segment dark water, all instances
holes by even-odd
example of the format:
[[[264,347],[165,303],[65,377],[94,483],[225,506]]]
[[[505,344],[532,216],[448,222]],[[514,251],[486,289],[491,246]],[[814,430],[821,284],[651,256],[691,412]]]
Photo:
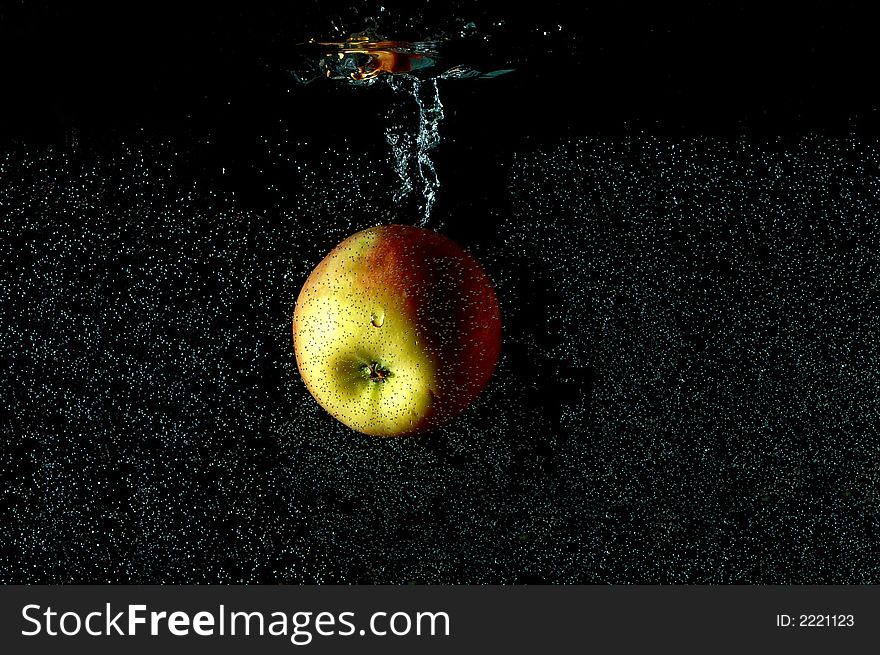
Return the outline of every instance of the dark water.
[[[15,90],[41,89],[5,112],[0,174],[0,349],[4,413],[0,428],[0,579],[4,582],[299,582],[880,583],[880,442],[878,432],[880,150],[872,125],[875,98],[852,82],[861,69],[858,40],[829,40],[859,20],[845,13],[835,22],[807,12],[798,31],[757,40],[737,69],[728,49],[736,40],[707,26],[752,18],[737,8],[675,18],[655,13],[621,24],[611,10],[582,14],[550,5],[538,18],[486,10],[470,13],[495,40],[479,64],[518,65],[518,77],[443,83],[442,141],[433,154],[441,184],[429,223],[471,249],[495,280],[505,319],[504,354],[494,381],[475,405],[447,428],[423,437],[383,441],[354,433],[325,414],[310,398],[296,372],[290,332],[292,306],[307,273],[330,248],[352,232],[383,222],[418,222],[412,205],[394,202],[399,183],[384,131],[414,117],[386,87],[294,86],[285,75],[278,43],[360,21],[358,12],[336,17],[314,6],[304,14],[219,12],[190,46],[180,37],[197,19],[186,14],[168,28],[168,46],[152,68],[119,29],[103,31],[80,16],[85,48],[66,62],[35,46],[30,68],[14,73]],[[33,33],[61,35],[69,9],[5,17],[5,29],[27,45]],[[446,29],[469,11],[460,5],[458,15],[388,13],[387,27]],[[160,12],[127,37],[139,46]],[[768,16],[757,36],[784,21]],[[816,100],[836,90],[834,104]]]

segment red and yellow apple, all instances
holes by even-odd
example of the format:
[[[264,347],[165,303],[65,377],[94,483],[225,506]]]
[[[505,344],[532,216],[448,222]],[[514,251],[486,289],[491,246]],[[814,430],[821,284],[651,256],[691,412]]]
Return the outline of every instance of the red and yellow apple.
[[[297,367],[308,390],[325,410],[352,429],[374,436],[396,436],[430,430],[454,418],[476,399],[493,375],[501,350],[501,312],[491,280],[476,260],[453,241],[430,230],[405,225],[384,225],[358,232],[335,247],[309,275],[297,299],[293,320],[293,335]]]

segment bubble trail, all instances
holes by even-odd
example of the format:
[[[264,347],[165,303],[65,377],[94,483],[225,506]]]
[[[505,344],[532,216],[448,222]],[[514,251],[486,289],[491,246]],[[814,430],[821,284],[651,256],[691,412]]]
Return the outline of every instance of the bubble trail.
[[[393,195],[394,202],[400,203],[413,193],[417,193],[416,203],[420,216],[419,227],[427,227],[432,209],[440,186],[440,182],[430,152],[440,143],[439,125],[444,117],[443,106],[440,98],[438,82],[435,78],[424,83],[417,77],[409,75],[399,75],[386,77],[388,85],[396,92],[408,94],[416,104],[419,114],[417,134],[408,133],[406,125],[394,125],[386,129],[386,140],[391,147],[393,158],[392,164],[402,184]]]
[[[440,36],[418,41],[405,41],[386,38],[371,27],[362,32],[354,33],[341,40],[326,41],[313,39],[299,45],[303,54],[301,62],[290,74],[302,85],[321,79],[333,80],[352,85],[364,87],[385,81],[394,92],[410,96],[418,109],[418,127],[415,133],[408,126],[397,123],[386,129],[385,136],[392,153],[392,166],[400,181],[400,187],[393,192],[392,198],[399,208],[405,202],[411,202],[419,216],[418,227],[427,227],[440,184],[430,152],[440,143],[439,126],[444,116],[437,80],[489,79],[512,73],[514,69],[508,68],[483,72],[463,63],[456,63],[444,71],[437,66],[444,57],[441,53],[442,45],[449,37]],[[472,36],[476,25],[468,22],[461,30],[460,37],[466,39]]]

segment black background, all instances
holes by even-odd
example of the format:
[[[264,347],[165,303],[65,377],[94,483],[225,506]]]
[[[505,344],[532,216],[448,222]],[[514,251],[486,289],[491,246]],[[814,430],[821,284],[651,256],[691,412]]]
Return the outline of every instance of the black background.
[[[6,2],[0,9],[0,72],[2,80],[4,311],[3,542],[0,579],[7,582],[872,582],[880,581],[876,414],[877,309],[874,304],[878,97],[872,20],[854,3],[801,3],[784,8],[719,2],[682,7],[629,3],[362,3],[299,2],[280,5],[58,5]],[[505,313],[505,356],[495,386],[459,424],[422,438],[379,442],[348,432],[314,407],[293,366],[287,318],[304,276],[326,251],[355,228],[392,220],[414,222],[390,204],[391,167],[383,136],[395,99],[384,89],[292,82],[296,42],[362,30],[373,17],[386,35],[414,39],[475,22],[486,43],[463,43],[455,54],[482,69],[516,68],[502,78],[444,83],[436,226],[480,256],[497,282]],[[662,220],[631,224],[633,207],[650,207]],[[703,212],[677,214],[675,196]],[[648,385],[651,363],[670,377]],[[806,343],[818,360],[803,366]],[[754,372],[769,364],[771,383]]]

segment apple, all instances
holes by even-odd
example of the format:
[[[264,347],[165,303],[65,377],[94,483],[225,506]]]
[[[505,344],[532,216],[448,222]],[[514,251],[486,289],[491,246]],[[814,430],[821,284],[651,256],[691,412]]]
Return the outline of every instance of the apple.
[[[473,402],[488,383],[496,366],[501,348],[501,311],[491,280],[476,260],[450,239],[430,230],[404,225],[382,225],[353,234],[333,249],[310,273],[298,297],[293,315],[293,340],[298,369],[309,392],[324,409],[350,428],[370,435],[389,437],[428,431],[454,418]]]

